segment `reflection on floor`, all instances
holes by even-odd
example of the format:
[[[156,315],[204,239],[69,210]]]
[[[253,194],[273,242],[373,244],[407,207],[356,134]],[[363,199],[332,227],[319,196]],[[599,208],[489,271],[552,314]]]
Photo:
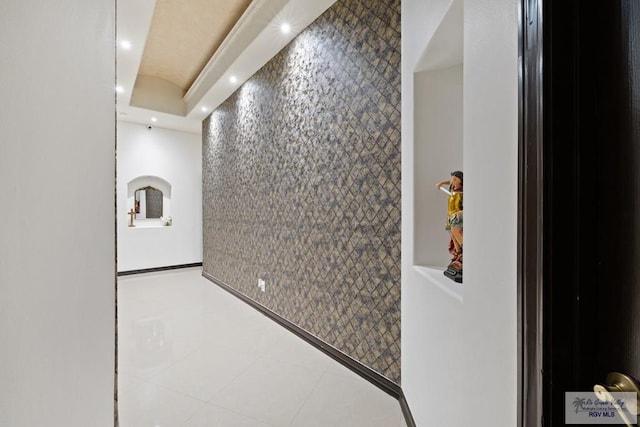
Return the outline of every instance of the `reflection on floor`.
[[[405,427],[397,401],[282,327],[202,277],[200,267],[181,270],[120,277],[118,289],[119,407],[120,427],[150,427],[317,426]]]

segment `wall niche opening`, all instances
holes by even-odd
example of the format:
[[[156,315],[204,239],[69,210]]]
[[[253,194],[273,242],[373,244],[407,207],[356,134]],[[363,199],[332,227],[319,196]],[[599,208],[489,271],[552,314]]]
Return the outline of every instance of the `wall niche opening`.
[[[141,227],[160,227],[171,226],[173,222],[171,214],[171,184],[162,178],[155,176],[140,176],[128,182],[127,187],[128,192],[127,207],[127,211],[129,215],[128,222],[130,226]],[[133,212],[133,218],[130,217]]]
[[[414,72],[414,177],[414,269],[424,277],[461,301],[463,285],[447,277],[443,273],[453,257],[448,251],[450,236],[446,228],[448,195],[435,187],[438,182],[451,179],[451,171],[464,171],[463,161],[463,0],[454,0],[447,11],[422,55]]]

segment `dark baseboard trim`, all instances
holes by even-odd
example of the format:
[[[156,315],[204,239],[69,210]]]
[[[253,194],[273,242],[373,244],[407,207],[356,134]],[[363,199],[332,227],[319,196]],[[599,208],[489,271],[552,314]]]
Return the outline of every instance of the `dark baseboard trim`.
[[[398,398],[405,422],[407,427],[416,427],[416,424],[403,391],[401,388],[399,398]]]
[[[211,275],[203,271],[202,275],[207,279],[254,308],[272,320],[284,327],[348,368],[388,394],[397,399],[403,397],[402,391],[400,386],[377,372],[359,362],[327,343],[267,308],[254,300],[239,292],[225,283]],[[416,426],[412,425],[407,422],[408,427]],[[403,415],[406,409],[403,407]]]
[[[203,263],[199,262],[195,263],[176,265],[172,266],[159,267],[144,269],[125,271],[116,273],[119,276],[125,276],[129,275],[146,273],[164,271],[178,269],[196,267],[202,267]]]

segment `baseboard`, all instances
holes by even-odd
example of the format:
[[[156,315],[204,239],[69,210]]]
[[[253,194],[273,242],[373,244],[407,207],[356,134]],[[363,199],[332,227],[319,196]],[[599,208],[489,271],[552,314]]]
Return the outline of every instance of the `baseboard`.
[[[400,391],[400,395],[398,399],[400,404],[404,419],[407,427],[416,427],[416,424],[403,391],[402,392],[402,388]]]
[[[295,334],[343,365],[388,394],[395,398],[400,400],[403,395],[400,386],[377,372],[359,362],[327,343],[267,308],[259,303],[236,290],[222,281],[203,271],[202,275],[207,279],[254,308],[269,318]],[[416,426],[407,423],[408,427]]]
[[[179,265],[160,267],[151,268],[125,271],[116,273],[119,276],[125,276],[129,275],[146,273],[164,271],[178,269],[196,267],[200,267],[204,264],[201,262],[196,263],[184,264]]]

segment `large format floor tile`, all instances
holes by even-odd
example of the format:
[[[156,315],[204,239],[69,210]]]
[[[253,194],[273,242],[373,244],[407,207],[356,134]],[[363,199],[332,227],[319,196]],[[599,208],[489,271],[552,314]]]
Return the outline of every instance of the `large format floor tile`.
[[[201,268],[120,277],[118,288],[119,427],[232,427],[239,426],[276,427],[330,426],[335,427],[401,427],[405,425],[397,401],[312,346],[201,276]]]

